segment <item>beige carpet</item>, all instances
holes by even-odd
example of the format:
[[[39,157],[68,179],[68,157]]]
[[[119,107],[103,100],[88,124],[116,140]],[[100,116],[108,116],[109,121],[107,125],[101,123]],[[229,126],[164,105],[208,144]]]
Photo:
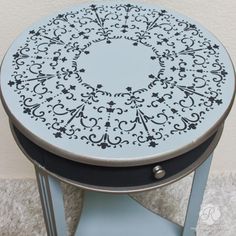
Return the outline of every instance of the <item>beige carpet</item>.
[[[28,179],[20,180],[2,180],[0,182],[0,236],[46,236],[46,234],[37,188],[35,180]],[[236,236],[236,174],[218,175],[210,175],[201,211],[197,231],[199,236]],[[188,196],[190,190],[191,176],[188,176],[177,183],[158,189],[144,193],[135,194],[134,197],[148,208],[178,223],[183,224],[184,214],[186,209]],[[68,185],[63,184],[65,195],[65,203],[67,219],[70,232],[72,232],[76,224],[77,216],[81,207],[81,194],[80,190]]]

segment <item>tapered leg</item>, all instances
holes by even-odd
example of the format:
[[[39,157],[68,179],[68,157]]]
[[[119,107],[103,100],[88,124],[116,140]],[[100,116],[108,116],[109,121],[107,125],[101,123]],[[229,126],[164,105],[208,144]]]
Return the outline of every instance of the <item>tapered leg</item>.
[[[66,236],[67,234],[67,228],[65,218],[64,208],[63,195],[61,188],[60,183],[57,179],[50,176],[40,170],[39,168],[35,167],[36,174],[38,186],[44,217],[46,227],[48,236]]]
[[[203,198],[206,185],[211,164],[213,154],[211,154],[207,160],[200,166],[195,170],[190,196],[187,210],[185,220],[182,236],[192,236],[196,235],[196,228],[199,216],[199,214]]]

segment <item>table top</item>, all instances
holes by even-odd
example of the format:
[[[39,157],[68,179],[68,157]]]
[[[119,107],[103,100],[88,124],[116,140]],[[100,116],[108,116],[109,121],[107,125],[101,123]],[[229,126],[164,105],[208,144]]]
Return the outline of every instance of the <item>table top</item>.
[[[109,166],[129,166],[146,164],[169,159],[188,151],[199,145],[213,134],[224,121],[232,105],[235,91],[235,78],[233,66],[225,49],[219,41],[203,27],[191,19],[173,11],[154,5],[121,1],[123,2],[101,2],[81,4],[47,17],[27,29],[15,40],[7,52],[1,66],[1,95],[4,106],[11,120],[17,128],[38,145],[60,156],[80,162],[91,164]]]

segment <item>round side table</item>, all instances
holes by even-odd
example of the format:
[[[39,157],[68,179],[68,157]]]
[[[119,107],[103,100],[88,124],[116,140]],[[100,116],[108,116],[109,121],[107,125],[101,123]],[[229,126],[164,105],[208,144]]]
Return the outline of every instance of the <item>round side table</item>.
[[[212,158],[212,154],[220,138],[225,120],[232,106],[235,93],[235,76],[232,63],[224,47],[215,37],[199,24],[181,14],[153,5],[114,1],[81,4],[48,17],[30,27],[17,38],[7,52],[1,66],[1,96],[4,107],[9,117],[11,130],[17,144],[29,160],[34,164],[47,232],[49,236],[67,235],[62,192],[60,186],[60,180],[85,189],[83,208],[75,235],[88,236],[148,235],[189,236],[195,235],[199,212],[207,180]],[[129,193],[157,188],[178,180],[194,171],[194,176],[184,226],[180,226],[149,211],[129,197]]]

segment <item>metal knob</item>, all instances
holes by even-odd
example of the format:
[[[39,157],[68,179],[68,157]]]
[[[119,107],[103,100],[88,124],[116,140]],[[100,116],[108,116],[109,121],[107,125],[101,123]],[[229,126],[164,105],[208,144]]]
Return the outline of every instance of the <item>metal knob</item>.
[[[154,176],[156,179],[160,179],[164,177],[166,173],[165,170],[163,170],[161,166],[158,165],[154,167],[153,170]]]

